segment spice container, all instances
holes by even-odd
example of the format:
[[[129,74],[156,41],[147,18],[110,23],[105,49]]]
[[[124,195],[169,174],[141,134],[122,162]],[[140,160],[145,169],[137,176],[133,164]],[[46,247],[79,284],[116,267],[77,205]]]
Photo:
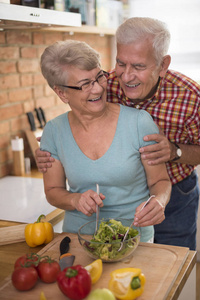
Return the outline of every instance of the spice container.
[[[13,154],[13,171],[14,175],[19,176],[24,175],[25,171],[24,156],[24,146],[23,139],[16,136],[16,138],[12,140],[11,141],[12,150]]]

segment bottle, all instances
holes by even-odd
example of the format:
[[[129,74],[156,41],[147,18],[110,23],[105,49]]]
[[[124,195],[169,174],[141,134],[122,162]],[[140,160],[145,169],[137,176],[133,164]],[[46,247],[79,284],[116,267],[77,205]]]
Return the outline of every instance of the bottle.
[[[13,154],[13,171],[14,175],[19,176],[20,176],[24,175],[25,171],[24,156],[24,146],[23,139],[16,136],[16,138],[12,140],[11,141],[12,150]]]
[[[24,161],[25,165],[25,172],[26,174],[30,174],[31,172],[31,161],[29,157],[25,157]]]

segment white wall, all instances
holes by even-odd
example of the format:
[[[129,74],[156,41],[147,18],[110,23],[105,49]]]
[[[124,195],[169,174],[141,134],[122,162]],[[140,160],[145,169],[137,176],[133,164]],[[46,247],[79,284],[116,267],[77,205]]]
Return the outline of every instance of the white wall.
[[[151,17],[159,19],[167,23],[169,29],[171,34],[171,43],[169,51],[172,57],[171,68],[178,71],[183,73],[195,80],[200,82],[200,1],[198,0],[129,0],[130,6],[130,17],[138,16],[143,17]]]

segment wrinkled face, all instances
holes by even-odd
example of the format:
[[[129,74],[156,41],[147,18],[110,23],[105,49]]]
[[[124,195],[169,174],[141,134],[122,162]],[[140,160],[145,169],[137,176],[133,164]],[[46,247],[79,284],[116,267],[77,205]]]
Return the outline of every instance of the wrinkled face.
[[[75,111],[82,114],[86,114],[97,113],[104,109],[106,104],[107,94],[107,79],[103,80],[102,79],[103,74],[101,68],[96,68],[90,71],[81,70],[73,66],[68,67],[68,79],[66,83],[67,86],[80,87],[84,86],[83,90],[79,90],[68,88],[65,89],[64,96],[60,98],[65,102],[68,103],[71,109],[75,112]]]
[[[127,97],[132,100],[138,102],[142,101],[152,96],[155,92],[159,77],[163,75],[161,71],[161,66],[157,66],[153,53],[151,44],[149,40],[145,40],[126,45],[118,44],[117,47],[116,68],[115,66],[117,77],[118,75],[120,85],[124,92]]]

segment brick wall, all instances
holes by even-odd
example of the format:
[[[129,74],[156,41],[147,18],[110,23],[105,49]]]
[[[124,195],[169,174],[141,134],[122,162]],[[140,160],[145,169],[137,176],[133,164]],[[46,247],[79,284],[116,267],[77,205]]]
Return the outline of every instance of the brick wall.
[[[27,139],[23,130],[30,129],[26,113],[30,111],[34,113],[36,125],[40,127],[33,109],[40,107],[44,109],[46,115],[47,121],[68,110],[68,109],[48,86],[40,72],[40,57],[44,49],[49,45],[59,40],[74,39],[84,41],[101,53],[102,61],[102,67],[106,70],[111,69],[111,43],[110,36],[101,37],[97,34],[88,34],[76,33],[72,36],[65,32],[57,32],[8,30],[0,32],[0,178],[8,175],[12,175],[13,170],[12,166],[13,160],[11,146],[11,139],[17,136],[24,138],[24,150],[25,156],[31,158],[32,167],[34,167],[34,160]]]

